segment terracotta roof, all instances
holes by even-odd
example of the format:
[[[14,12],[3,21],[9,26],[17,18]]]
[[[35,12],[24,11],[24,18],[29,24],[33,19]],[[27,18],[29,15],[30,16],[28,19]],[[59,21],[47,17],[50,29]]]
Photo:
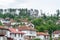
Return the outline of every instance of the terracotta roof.
[[[53,34],[59,34],[60,32],[60,30],[56,30],[58,31],[54,31]]]
[[[49,34],[42,32],[37,32],[38,37],[40,35],[49,36]]]
[[[11,33],[22,34],[26,34],[24,32],[18,31],[17,30],[13,28],[9,28],[9,30]]]
[[[28,30],[35,31],[37,30],[33,28],[28,26],[22,26],[17,29],[22,30]]]

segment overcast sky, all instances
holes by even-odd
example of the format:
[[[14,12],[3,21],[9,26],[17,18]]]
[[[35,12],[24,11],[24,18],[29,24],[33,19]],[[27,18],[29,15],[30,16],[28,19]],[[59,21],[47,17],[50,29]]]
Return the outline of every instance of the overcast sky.
[[[48,12],[52,14],[53,13],[57,10],[55,9],[60,9],[60,0],[0,0],[0,8],[26,8],[31,9],[31,8],[35,9],[39,9],[37,10],[41,9],[45,12],[48,13]]]

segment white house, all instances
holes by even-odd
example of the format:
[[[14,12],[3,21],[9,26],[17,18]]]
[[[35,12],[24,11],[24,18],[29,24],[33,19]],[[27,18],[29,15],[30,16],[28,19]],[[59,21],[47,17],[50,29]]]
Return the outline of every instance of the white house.
[[[40,38],[42,40],[49,40],[49,34],[42,32],[37,32],[37,34],[36,38]]]
[[[34,25],[30,22],[29,22],[27,18],[25,19],[20,19],[21,22],[19,22],[26,26],[29,26],[34,28]]]
[[[53,40],[58,40],[58,39],[60,36],[60,30],[56,30],[58,31],[54,31],[52,34],[52,36]]]
[[[25,33],[18,30],[19,29],[11,28],[4,28],[4,26],[0,26],[0,40],[11,40],[9,39],[14,40],[24,40],[24,35]]]
[[[11,22],[7,19],[0,19],[0,21],[2,24],[7,23],[7,24]]]
[[[0,40],[7,40],[7,37],[3,36],[0,35]]]
[[[6,34],[7,37],[10,37],[14,39],[12,40],[24,40],[24,34],[26,33],[19,31],[17,30],[19,29],[9,28],[8,32]]]
[[[0,26],[0,40],[7,40],[7,37],[5,37],[6,31],[7,30],[2,27],[4,26]]]
[[[34,28],[27,26],[22,26],[18,28],[20,32],[21,31],[25,33],[24,36],[25,40],[33,40],[31,39],[36,38],[36,30]]]
[[[12,38],[8,37],[7,38],[8,29],[6,28],[3,27],[5,26],[0,26],[0,40],[11,40],[9,39],[14,40]]]

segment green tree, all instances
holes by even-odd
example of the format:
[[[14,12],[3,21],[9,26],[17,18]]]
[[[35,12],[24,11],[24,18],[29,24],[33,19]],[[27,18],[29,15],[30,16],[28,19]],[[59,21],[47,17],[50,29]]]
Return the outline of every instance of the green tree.
[[[60,9],[56,10],[57,14],[57,20],[59,18],[60,10],[58,10]]]
[[[10,18],[14,18],[14,16],[13,15],[9,13],[5,13],[3,17],[4,18],[9,17]]]
[[[27,9],[20,9],[20,11],[19,15],[21,18],[25,18],[28,17]]]
[[[3,14],[1,12],[0,14],[0,18],[3,18]]]
[[[0,24],[1,25],[2,25],[1,21]]]
[[[36,26],[40,26],[43,22],[43,19],[41,18],[37,18],[33,20],[32,19],[32,23]]]

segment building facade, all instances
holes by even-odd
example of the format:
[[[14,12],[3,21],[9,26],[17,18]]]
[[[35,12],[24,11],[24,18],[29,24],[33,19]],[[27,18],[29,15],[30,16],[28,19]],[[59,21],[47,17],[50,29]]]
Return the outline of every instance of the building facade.
[[[26,40],[31,40],[35,38],[36,38],[36,30],[34,28],[27,26],[23,26],[18,28],[20,32],[21,31],[25,33],[24,38]]]
[[[40,38],[42,40],[50,40],[50,38],[49,34],[42,32],[37,32],[37,34],[36,38]]]

